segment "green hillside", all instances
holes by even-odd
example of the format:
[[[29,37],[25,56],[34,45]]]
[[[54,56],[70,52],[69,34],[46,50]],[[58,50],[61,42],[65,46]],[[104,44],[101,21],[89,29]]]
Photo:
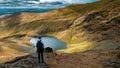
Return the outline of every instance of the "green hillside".
[[[55,10],[49,12],[43,13],[21,13],[15,14],[1,18],[0,19],[0,38],[5,39],[15,39],[13,40],[22,39],[20,40],[24,42],[22,43],[29,44],[28,39],[33,36],[38,35],[49,35],[54,36],[58,38],[67,42],[69,46],[68,45],[68,49],[59,51],[61,52],[70,53],[77,52],[81,52],[92,49],[103,49],[118,48],[120,45],[120,22],[120,0],[102,0],[102,1],[80,5],[72,5],[61,9]]]

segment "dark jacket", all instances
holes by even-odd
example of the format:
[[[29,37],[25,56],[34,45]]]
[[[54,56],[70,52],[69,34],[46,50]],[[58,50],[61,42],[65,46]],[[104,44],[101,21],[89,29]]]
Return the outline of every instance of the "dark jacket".
[[[42,42],[40,41],[38,41],[36,47],[40,49],[44,49],[44,46]]]

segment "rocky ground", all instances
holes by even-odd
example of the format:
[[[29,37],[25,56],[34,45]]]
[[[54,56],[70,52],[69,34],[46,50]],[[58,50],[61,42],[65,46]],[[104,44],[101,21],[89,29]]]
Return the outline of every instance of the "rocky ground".
[[[0,65],[0,68],[120,68],[120,49],[113,49],[111,50],[103,51],[99,50],[95,51],[93,50],[81,53],[67,54],[62,54],[50,53],[45,55],[45,62],[47,63],[37,63],[37,57],[36,57],[37,55],[36,54],[24,56],[22,57],[18,57],[15,59],[11,61],[4,63]]]

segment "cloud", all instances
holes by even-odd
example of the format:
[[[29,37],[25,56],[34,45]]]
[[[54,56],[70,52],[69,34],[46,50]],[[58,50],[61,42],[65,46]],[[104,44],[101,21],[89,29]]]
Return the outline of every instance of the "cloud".
[[[51,2],[49,3],[56,2],[66,3],[73,4],[82,4],[92,2],[97,1],[99,0],[0,0],[0,3],[11,2],[16,2],[14,1],[22,2],[26,2],[27,1],[33,3],[31,2],[38,3],[39,2],[40,3]]]
[[[51,8],[50,7],[52,8],[53,7],[57,8],[67,6],[73,4],[83,4],[92,2],[97,1],[99,0],[0,0],[0,7],[45,7],[43,8],[47,7]]]
[[[42,3],[47,2],[60,2],[73,4],[78,4],[81,3],[79,4],[85,3],[97,1],[99,0],[40,0],[38,1]]]
[[[0,0],[0,3],[11,2],[13,1],[11,0]]]

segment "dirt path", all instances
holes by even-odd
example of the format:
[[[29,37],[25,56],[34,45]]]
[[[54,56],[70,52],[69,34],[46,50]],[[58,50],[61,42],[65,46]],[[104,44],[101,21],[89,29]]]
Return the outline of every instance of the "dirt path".
[[[34,53],[33,55],[28,55],[20,57],[15,58],[14,60],[6,62],[0,65],[0,68],[49,68],[47,64],[45,63],[38,63],[37,56],[38,55]]]
[[[0,68],[120,68],[120,49],[112,49],[114,50],[100,51],[90,51],[82,53],[66,54],[57,54],[53,53],[45,54],[44,58],[46,63],[38,63],[37,56],[37,54],[35,53],[31,55],[21,57],[17,57],[17,58],[11,61],[0,65]]]

